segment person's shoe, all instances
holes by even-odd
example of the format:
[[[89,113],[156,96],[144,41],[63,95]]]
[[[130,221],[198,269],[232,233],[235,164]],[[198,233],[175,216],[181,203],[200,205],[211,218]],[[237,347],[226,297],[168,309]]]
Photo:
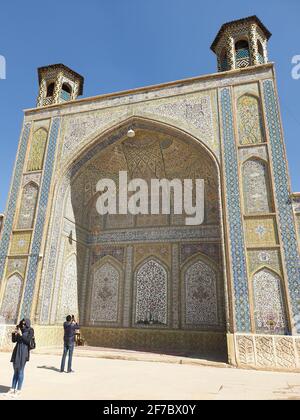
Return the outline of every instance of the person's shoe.
[[[64,373],[64,370],[60,370],[60,373]]]
[[[6,394],[5,394],[7,398],[14,398],[16,394],[16,390],[11,388]]]
[[[6,395],[11,395],[15,394],[15,389],[11,388],[7,393]]]
[[[20,391],[22,390],[16,390],[14,396],[16,398],[20,398],[22,392]]]

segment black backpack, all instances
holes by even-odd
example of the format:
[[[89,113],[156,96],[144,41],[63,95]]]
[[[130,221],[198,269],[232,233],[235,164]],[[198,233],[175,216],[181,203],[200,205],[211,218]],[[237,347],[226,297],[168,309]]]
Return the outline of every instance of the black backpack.
[[[33,335],[30,341],[29,348],[29,350],[33,350],[36,349],[36,343],[34,334],[34,330],[32,328],[33,334]]]

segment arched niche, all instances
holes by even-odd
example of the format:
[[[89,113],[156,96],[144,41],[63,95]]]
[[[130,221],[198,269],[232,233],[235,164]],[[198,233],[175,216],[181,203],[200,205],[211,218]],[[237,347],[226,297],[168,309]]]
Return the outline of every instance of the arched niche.
[[[33,182],[29,182],[29,183],[25,185],[22,192],[20,208],[18,217],[17,228],[20,229],[29,229],[33,228],[36,211],[39,189],[38,185]]]
[[[262,119],[261,107],[259,98],[253,95],[249,94],[245,94],[238,99],[237,103],[238,123],[239,137],[239,141],[240,145],[260,144],[264,142],[264,135]]]
[[[168,325],[168,272],[164,265],[157,259],[151,257],[140,264],[135,273],[135,306],[134,321],[137,326],[154,326],[159,327]]]
[[[251,65],[250,51],[249,44],[248,40],[244,39],[240,40],[235,43],[235,52],[236,64],[237,68],[242,68],[247,67]]]
[[[5,290],[2,302],[0,315],[4,318],[6,323],[16,324],[22,295],[23,283],[23,277],[18,273],[16,272],[7,279],[6,283]]]
[[[44,128],[40,128],[34,132],[32,137],[29,158],[28,157],[27,172],[42,170],[43,166],[46,147],[48,135],[48,131]]]
[[[101,261],[92,267],[91,272],[90,286],[91,290],[89,320],[90,325],[107,325],[111,324],[115,325],[120,323],[121,311],[122,311],[121,304],[121,293],[123,286],[122,284],[123,280],[123,269],[119,262],[111,257],[105,257],[99,260]]]
[[[205,330],[209,328],[217,330],[225,330],[224,299],[223,288],[220,280],[221,276],[219,269],[213,261],[199,253],[191,258],[182,266],[181,275],[182,325],[186,328]]]
[[[287,323],[286,314],[282,290],[282,281],[280,276],[272,270],[268,268],[261,269],[253,275],[252,284],[253,289],[254,309],[255,327],[257,333],[266,334],[285,334],[287,331]]]
[[[65,320],[66,316],[70,315],[74,315],[77,320],[79,314],[78,305],[78,288],[77,265],[77,258],[76,254],[72,254],[65,262],[62,271],[61,285],[60,292],[60,296],[58,306],[57,317],[57,321],[60,322]]]
[[[246,215],[257,214],[264,214],[272,212],[273,208],[271,191],[269,171],[268,163],[261,159],[253,157],[245,161],[242,166],[242,182],[243,186],[244,208],[244,212]]]

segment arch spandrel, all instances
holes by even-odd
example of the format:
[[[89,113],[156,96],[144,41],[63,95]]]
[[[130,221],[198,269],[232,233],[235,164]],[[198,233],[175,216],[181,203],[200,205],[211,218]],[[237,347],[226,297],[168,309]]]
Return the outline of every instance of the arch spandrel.
[[[107,135],[110,131],[116,132],[118,128],[134,120],[144,121],[154,125],[156,123],[162,127],[163,125],[185,133],[189,136],[193,137],[203,144],[220,160],[220,146],[219,131],[217,127],[217,117],[218,113],[217,109],[216,92],[212,92],[198,96],[189,97],[189,96],[177,99],[173,102],[167,99],[160,100],[139,106],[127,106],[116,111],[110,110],[100,110],[69,117],[65,118],[62,140],[61,151],[59,157],[64,166],[76,160],[88,148],[102,137]]]

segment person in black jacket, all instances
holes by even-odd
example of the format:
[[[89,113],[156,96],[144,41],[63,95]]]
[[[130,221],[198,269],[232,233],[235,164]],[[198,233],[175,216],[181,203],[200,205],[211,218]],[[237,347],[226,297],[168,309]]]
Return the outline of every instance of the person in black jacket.
[[[14,373],[11,390],[10,389],[9,394],[20,394],[22,387],[24,379],[24,371],[26,363],[30,360],[30,344],[34,336],[34,331],[31,327],[31,323],[29,319],[23,319],[20,324],[16,326],[16,330],[12,334],[12,342],[16,344],[12,354],[11,361],[13,363]]]
[[[73,372],[72,367],[72,362],[73,354],[75,343],[75,337],[76,331],[80,328],[78,324],[75,320],[74,316],[69,315],[66,317],[66,321],[63,326],[64,328],[64,350],[61,363],[61,368],[60,370],[63,374],[65,367],[65,363],[67,355],[69,352],[68,364],[68,368],[67,372],[69,373]]]

